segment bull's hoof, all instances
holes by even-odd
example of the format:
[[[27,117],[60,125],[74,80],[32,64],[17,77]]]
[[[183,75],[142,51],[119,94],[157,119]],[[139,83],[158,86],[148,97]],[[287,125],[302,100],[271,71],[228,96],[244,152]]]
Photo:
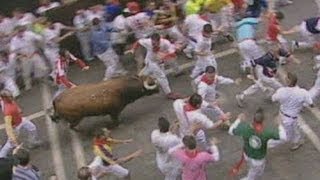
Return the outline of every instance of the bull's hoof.
[[[70,129],[76,132],[80,132],[80,129],[77,128],[71,125],[70,126],[69,125]]]
[[[120,123],[121,122],[113,122],[107,125],[108,128],[113,129],[119,127]]]
[[[58,117],[54,115],[50,115],[51,120],[55,123],[58,123],[59,121]]]

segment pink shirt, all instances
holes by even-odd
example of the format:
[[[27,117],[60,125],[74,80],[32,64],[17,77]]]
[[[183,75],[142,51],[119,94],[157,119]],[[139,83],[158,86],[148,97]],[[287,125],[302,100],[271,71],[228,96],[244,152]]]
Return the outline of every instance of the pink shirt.
[[[174,150],[171,154],[172,156],[182,163],[183,167],[182,171],[182,180],[206,180],[207,178],[206,169],[206,165],[211,162],[218,161],[219,159],[219,154],[218,150],[216,146],[212,146],[211,149],[212,154],[211,154],[207,152],[199,152],[193,157],[187,154],[185,150],[181,149]]]

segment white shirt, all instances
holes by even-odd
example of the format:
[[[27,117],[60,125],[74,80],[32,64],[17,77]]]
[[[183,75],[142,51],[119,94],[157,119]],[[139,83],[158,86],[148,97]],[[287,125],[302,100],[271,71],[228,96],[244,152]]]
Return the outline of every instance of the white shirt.
[[[83,15],[78,15],[74,17],[73,22],[74,26],[78,29],[80,29],[84,28],[89,25],[91,25],[91,23],[87,16],[86,15],[82,16]]]
[[[97,11],[87,10],[86,13],[87,17],[90,22],[94,19],[97,18],[101,20],[105,19],[104,18],[104,12],[102,11]]]
[[[234,83],[234,80],[221,76],[215,76],[215,81],[211,84],[210,85],[203,81],[201,81],[202,77],[206,74],[205,73],[201,75],[194,80],[197,85],[197,92],[203,99],[204,100],[208,102],[214,102],[216,99],[216,86],[222,84],[230,84]]]
[[[41,6],[36,10],[37,15],[38,14],[42,14],[49,10],[51,10],[51,9],[59,7],[61,4],[58,2],[53,2],[47,5]]]
[[[11,79],[15,79],[16,75],[16,70],[15,72],[17,64],[16,63],[15,54],[10,54],[8,58],[8,62],[5,63],[4,61],[0,61],[0,68],[5,68],[4,73],[7,76],[13,78]]]
[[[22,18],[19,19],[15,18],[14,19],[16,22],[16,26],[29,26],[36,20],[35,16],[31,13],[25,13]]]
[[[186,112],[184,111],[184,107],[186,104],[185,100],[181,99],[179,99],[174,101],[173,105],[175,112],[180,124],[180,137],[182,137],[186,135],[190,135],[192,134],[191,129],[192,125],[195,124],[200,123],[204,128],[209,129],[213,127],[214,125],[214,123],[205,115],[201,112],[201,109],[199,109],[192,111]],[[202,106],[206,106],[208,104],[203,103]]]
[[[113,28],[121,32],[114,32],[111,34],[111,38],[114,43],[125,43],[126,41],[127,33],[128,33],[126,25],[126,18],[122,15],[118,15],[113,21]]]
[[[134,32],[137,39],[144,38],[151,34],[153,32],[154,28],[149,16],[144,12],[141,12],[134,15],[132,15],[126,18],[126,26],[128,27]]]
[[[15,24],[14,26],[14,21],[12,19],[8,18],[4,18],[0,23],[0,34],[8,35],[13,32],[14,28]]]
[[[18,53],[24,55],[31,57],[37,50],[37,48],[35,42],[37,41],[41,41],[42,39],[42,37],[30,31],[25,31],[22,38],[15,36],[11,39],[10,44],[10,51],[14,53]]]
[[[187,16],[184,22],[184,24],[188,30],[188,35],[192,37],[196,37],[200,34],[202,33],[203,27],[205,24],[209,24],[210,23],[204,20],[197,14],[192,14]]]
[[[211,49],[212,43],[212,39],[210,38],[205,37],[202,35],[200,35],[196,37],[197,42],[195,48],[195,52],[202,53],[210,53],[211,56],[212,53]]]
[[[156,159],[158,167],[162,170],[166,168],[179,168],[180,166],[180,164],[178,162],[171,158],[167,151],[171,148],[172,148],[181,143],[181,139],[177,136],[176,135],[171,133],[172,132],[162,133],[157,129],[158,130],[153,130],[151,134],[151,141],[154,146],[155,146],[156,150]]]
[[[298,116],[305,103],[309,105],[313,104],[312,98],[310,96],[307,90],[301,88],[297,86],[293,87],[285,87],[279,88],[276,92],[272,97],[272,102],[278,101],[280,104],[280,111],[290,116],[294,117]]]
[[[53,24],[54,28],[52,29],[48,28],[44,29],[43,33],[45,44],[46,42],[46,48],[58,48],[59,46],[59,44],[55,42],[54,43],[54,39],[59,38],[61,34],[61,30],[66,26],[60,23],[55,23]]]
[[[146,65],[147,64],[151,62],[156,62],[158,60],[157,57],[157,53],[153,51],[152,43],[150,38],[146,39],[140,39],[138,42],[140,45],[146,48],[147,52],[145,60]],[[175,53],[175,46],[168,41],[169,40],[163,39],[161,37],[160,41],[160,45],[159,52],[162,53],[170,54]]]

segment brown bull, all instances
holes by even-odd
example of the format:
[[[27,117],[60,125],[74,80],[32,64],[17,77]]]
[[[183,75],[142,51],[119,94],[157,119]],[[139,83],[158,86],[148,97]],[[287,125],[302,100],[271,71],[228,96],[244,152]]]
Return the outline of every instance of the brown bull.
[[[70,123],[70,128],[74,129],[80,122],[82,118],[89,116],[110,115],[115,125],[119,124],[119,115],[124,108],[129,104],[142,97],[154,94],[160,91],[154,80],[149,77],[142,77],[126,76],[101,82],[96,84],[92,84],[80,85],[74,88],[66,90],[53,101],[54,110],[54,114],[51,119],[56,122],[58,118],[64,119]]]

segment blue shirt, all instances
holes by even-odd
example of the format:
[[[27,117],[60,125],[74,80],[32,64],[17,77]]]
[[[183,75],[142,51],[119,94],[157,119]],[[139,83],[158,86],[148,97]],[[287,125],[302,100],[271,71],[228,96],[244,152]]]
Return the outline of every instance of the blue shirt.
[[[244,18],[240,21],[236,22],[235,27],[236,25],[236,30],[237,38],[238,42],[240,42],[245,39],[251,39],[255,38],[256,27],[259,22],[257,18]]]
[[[92,51],[94,55],[102,54],[103,53],[110,47],[111,47],[111,43],[110,36],[111,32],[114,32],[113,28],[109,25],[105,23],[101,23],[100,27],[93,27],[91,31],[91,41]]]

